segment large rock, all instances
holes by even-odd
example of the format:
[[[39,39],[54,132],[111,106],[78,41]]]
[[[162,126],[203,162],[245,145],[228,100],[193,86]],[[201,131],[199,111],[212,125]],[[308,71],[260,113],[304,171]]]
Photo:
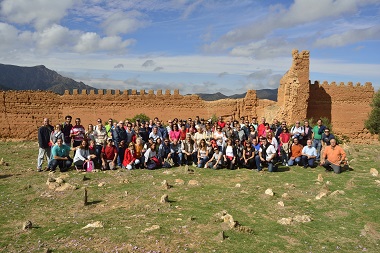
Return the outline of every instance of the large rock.
[[[168,196],[169,195],[165,194],[161,197],[160,201],[161,203],[165,203],[169,202]]]
[[[71,190],[75,190],[76,188],[76,186],[74,186],[68,183],[65,183],[59,186],[60,187],[55,188],[55,191],[59,192]]]
[[[99,221],[95,221],[97,222],[91,223],[89,224],[82,228],[82,229],[93,228],[103,228],[103,223]]]
[[[270,196],[274,196],[274,193],[271,188],[268,188],[265,192],[265,194]]]
[[[185,184],[184,180],[180,179],[175,179],[175,184],[178,185],[184,185]]]
[[[314,198],[317,200],[319,200],[324,197],[328,195],[327,194],[326,192],[321,192]]]

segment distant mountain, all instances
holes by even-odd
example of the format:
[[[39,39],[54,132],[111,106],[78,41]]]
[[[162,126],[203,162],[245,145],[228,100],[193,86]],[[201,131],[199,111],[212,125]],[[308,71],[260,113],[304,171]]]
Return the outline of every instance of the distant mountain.
[[[47,68],[42,65],[31,67],[23,67],[19,66],[11,65],[0,64],[0,89],[25,90],[49,90],[61,94],[63,94],[65,90],[80,89],[78,90],[86,89],[88,90],[96,88],[86,85],[82,82],[76,82],[75,80],[62,76],[56,72]]]
[[[196,94],[199,95],[203,100],[208,101],[214,101],[216,100],[229,98],[233,99],[237,99],[244,98],[246,95],[246,93],[240,94],[236,94],[229,96],[227,96],[219,92],[218,93],[210,94],[206,94],[200,93]],[[263,89],[261,90],[256,90],[257,97],[260,99],[266,99],[270,100],[277,101],[277,97],[278,89]]]

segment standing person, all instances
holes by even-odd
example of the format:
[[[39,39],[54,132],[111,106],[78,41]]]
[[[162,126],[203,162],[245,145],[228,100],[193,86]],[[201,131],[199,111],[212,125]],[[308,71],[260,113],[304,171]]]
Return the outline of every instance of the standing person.
[[[325,127],[322,124],[322,120],[318,118],[317,125],[313,127],[312,131],[313,147],[316,148],[317,152],[317,155],[316,160],[319,161],[320,159],[321,152],[322,148],[322,134]]]
[[[71,128],[70,133],[70,135],[73,140],[73,147],[75,147],[79,146],[84,139],[85,137],[85,130],[83,126],[82,127],[80,118],[76,118],[75,121],[75,125]]]
[[[262,117],[261,120],[261,122],[256,129],[258,133],[258,137],[260,137],[264,135],[265,136],[264,134],[266,133],[265,128],[266,130],[265,123],[266,125],[266,121],[265,117]]]
[[[129,147],[129,143],[133,142],[134,144],[136,140],[136,134],[134,130],[132,128],[132,123],[128,122],[130,123],[127,123],[125,131],[126,131],[126,143],[125,141],[126,147]]]
[[[331,132],[330,134],[330,129],[326,127],[324,130],[324,133],[322,135],[322,145],[323,147],[328,146],[330,145],[330,141],[333,139],[335,139],[335,137]]]
[[[252,117],[252,121],[250,125],[254,126],[255,130],[257,130],[258,126],[259,125],[257,121],[257,117]]]
[[[290,147],[291,135],[288,131],[288,127],[284,126],[280,135],[279,136],[280,144],[280,148],[281,158],[282,164],[288,166],[288,162],[289,158],[288,156],[290,152]]]
[[[58,165],[59,167],[61,172],[65,172],[66,171],[71,167],[73,161],[69,156],[71,148],[67,145],[63,144],[63,140],[61,139],[57,139],[57,143],[52,149],[51,156],[52,158],[50,171],[55,171]]]
[[[51,134],[53,131],[53,126],[50,125],[50,122],[48,118],[44,118],[43,122],[43,126],[41,126],[38,130],[38,134],[39,152],[37,162],[37,171],[40,172],[42,171],[42,163],[43,165],[44,156],[46,156],[47,164],[48,164],[47,169],[49,166],[51,153],[50,138]]]
[[[148,142],[149,136],[149,127],[147,127],[145,122],[143,120],[142,123],[139,129],[139,134],[142,139],[144,143]]]
[[[227,139],[225,148],[223,150],[223,155],[224,159],[227,169],[234,170],[237,162],[237,152],[236,148],[235,148],[232,140],[231,139]]]
[[[224,122],[222,117],[220,116],[218,119],[217,124],[220,128],[221,127],[222,130],[225,126],[225,122]]]
[[[113,120],[114,119],[110,118],[109,117],[108,124],[105,125],[105,127],[107,134],[108,138],[112,138],[112,132],[113,124]]]
[[[113,144],[113,142],[111,138],[110,137],[107,141],[107,145],[106,146],[102,148],[101,158],[102,162],[102,170],[112,170],[116,169],[116,162],[118,155],[116,147]]]
[[[101,154],[102,148],[106,145],[107,139],[107,133],[106,128],[102,125],[102,121],[100,118],[97,120],[97,124],[94,132],[95,144],[96,163],[99,165],[101,164]]]
[[[90,141],[91,140],[95,141],[94,132],[94,128],[93,124],[89,124],[88,127],[88,129],[85,134],[86,140]]]
[[[335,172],[333,173],[339,174],[341,171],[340,165],[341,165],[343,161],[345,161],[346,157],[346,153],[345,152],[341,147],[337,145],[337,143],[335,139],[331,139],[330,141],[330,145],[326,147],[325,148],[322,156],[320,165],[324,167],[325,167],[327,173],[328,172],[332,170]]]
[[[70,134],[72,127],[73,127],[71,123],[72,119],[72,116],[68,115],[65,117],[65,121],[62,125],[62,131],[64,135],[64,137],[63,141],[65,145],[71,146],[71,138]]]
[[[64,135],[62,131],[62,126],[61,124],[57,124],[55,127],[53,132],[51,133],[50,138],[51,146],[55,145],[58,138],[64,139]]]

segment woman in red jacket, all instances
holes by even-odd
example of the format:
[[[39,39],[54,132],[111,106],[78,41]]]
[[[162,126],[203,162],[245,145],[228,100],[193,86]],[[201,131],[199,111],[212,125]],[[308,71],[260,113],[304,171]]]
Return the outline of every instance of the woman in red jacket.
[[[128,149],[125,150],[124,156],[123,163],[122,162],[123,167],[129,170],[133,169],[135,166],[136,165],[140,163],[141,162],[137,159],[136,158],[135,146],[133,142],[132,142],[128,145]]]

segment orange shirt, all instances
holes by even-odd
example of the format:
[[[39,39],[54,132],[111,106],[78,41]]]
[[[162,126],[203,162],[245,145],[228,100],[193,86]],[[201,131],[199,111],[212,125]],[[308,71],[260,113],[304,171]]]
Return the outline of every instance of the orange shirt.
[[[346,154],[344,150],[339,146],[337,144],[334,148],[330,145],[325,147],[323,155],[323,158],[326,159],[333,164],[336,165],[340,166],[341,161],[345,160],[346,156]]]
[[[291,147],[291,157],[293,158],[300,157],[302,155],[302,151],[303,147],[301,144],[293,144]]]

